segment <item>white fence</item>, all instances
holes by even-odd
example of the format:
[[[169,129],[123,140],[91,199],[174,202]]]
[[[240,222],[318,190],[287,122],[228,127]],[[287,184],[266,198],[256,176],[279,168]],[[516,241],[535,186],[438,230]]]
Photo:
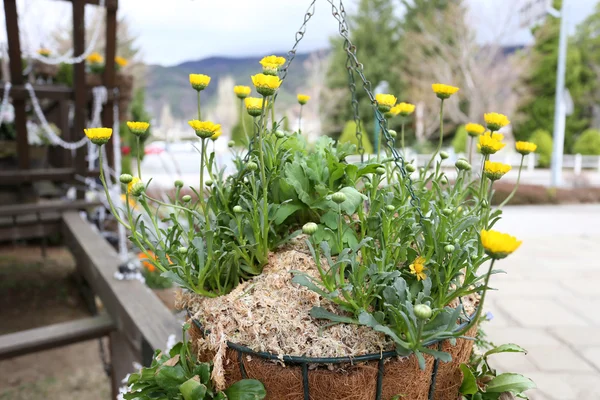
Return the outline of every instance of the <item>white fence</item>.
[[[600,173],[600,156],[593,156],[577,154],[573,155],[567,154],[563,156],[563,170],[573,170],[575,175],[580,175],[583,170],[592,170]],[[515,168],[519,167],[521,160],[521,154],[514,152],[510,152],[505,151],[490,156],[491,161],[502,162],[510,165]],[[418,167],[425,167],[431,158],[433,154],[420,154],[407,150],[405,158],[407,161]],[[530,171],[539,168],[538,163],[539,155],[535,154],[525,155],[524,166],[525,170]],[[454,164],[460,158],[467,158],[467,155],[460,153],[458,154],[451,150],[448,151],[450,158],[443,163],[447,166]],[[482,161],[481,154],[473,154],[473,165],[480,165]],[[360,160],[359,156],[355,156],[348,157],[349,161],[356,162]],[[382,153],[380,158],[385,159],[386,155]],[[376,157],[376,155],[365,155],[365,157]],[[439,154],[436,159],[439,160]]]

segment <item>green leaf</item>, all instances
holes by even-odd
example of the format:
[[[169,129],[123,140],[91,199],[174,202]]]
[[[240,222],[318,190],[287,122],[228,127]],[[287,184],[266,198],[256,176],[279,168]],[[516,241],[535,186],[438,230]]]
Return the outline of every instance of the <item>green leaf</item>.
[[[204,399],[206,394],[207,390],[206,386],[198,382],[198,377],[195,377],[188,380],[182,384],[179,388],[180,392],[183,396],[184,400],[200,400]]]
[[[325,297],[326,297],[330,295],[324,291],[319,287],[305,275],[295,275],[292,279],[292,283],[294,283],[305,287],[312,291],[313,291]]]
[[[496,347],[488,351],[484,354],[484,357],[487,357],[493,354],[504,353],[508,352],[525,353],[526,355],[527,351],[525,349],[515,344],[510,343],[508,344],[504,344]]]
[[[273,222],[277,225],[281,224],[291,215],[297,211],[303,208],[303,206],[299,204],[285,203],[287,204],[280,205],[277,210],[273,219]]]
[[[169,391],[174,390],[178,390],[179,385],[180,385],[186,381],[185,374],[181,365],[176,365],[174,366],[161,366],[156,375],[156,383],[162,388]]]
[[[486,387],[486,392],[497,393],[510,392],[514,394],[518,394],[525,391],[536,387],[535,383],[530,379],[519,374],[511,373],[504,373],[496,377],[489,382]]]
[[[443,362],[448,362],[452,361],[452,357],[449,353],[441,351],[431,349],[426,347],[424,347],[420,348],[420,351],[431,355],[435,358],[438,359]]]
[[[353,318],[341,316],[328,311],[321,307],[313,307],[310,312],[310,316],[317,319],[325,319],[330,320],[336,322],[352,324],[356,324],[359,322]]]
[[[260,381],[252,379],[245,379],[235,383],[228,388],[224,391],[227,396],[230,400],[258,400],[266,398],[266,391],[263,385]]]
[[[460,368],[463,374],[463,380],[460,389],[460,393],[464,395],[468,395],[477,393],[479,389],[477,385],[476,378],[471,370],[465,363],[460,364]]]

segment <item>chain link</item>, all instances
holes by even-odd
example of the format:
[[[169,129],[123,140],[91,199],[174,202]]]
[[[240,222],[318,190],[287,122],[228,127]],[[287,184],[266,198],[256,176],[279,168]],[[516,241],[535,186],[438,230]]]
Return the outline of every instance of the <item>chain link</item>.
[[[312,0],[304,16],[304,19],[302,24],[298,30],[295,35],[295,42],[291,50],[288,51],[286,62],[280,70],[281,85],[286,78],[288,74],[288,70],[292,62],[295,58],[298,46],[301,41],[305,35],[306,31],[307,24],[314,14],[315,12],[315,6],[316,0]],[[252,152],[257,135],[253,135],[249,141],[248,146],[248,151],[243,159],[244,163],[248,162]],[[274,101],[276,100],[278,93],[274,94]]]
[[[405,167],[406,162],[394,146],[394,142],[387,128],[386,120],[377,107],[377,103],[374,96],[371,82],[365,78],[363,65],[358,61],[356,53],[356,46],[352,44],[350,39],[343,1],[339,0],[339,8],[334,4],[333,0],[327,0],[332,8],[332,14],[339,24],[339,32],[345,43],[345,50],[350,61],[351,67],[358,75],[363,83],[363,87],[374,109],[376,119],[386,141],[386,145],[389,149],[393,157],[394,162],[400,173],[411,198],[410,203],[416,210],[421,220],[424,219],[420,205],[420,199],[415,195],[411,177]]]
[[[364,162],[364,154],[365,152],[362,137],[363,135],[362,130],[362,126],[359,113],[359,103],[356,94],[356,85],[354,75],[354,70],[352,64],[352,59],[350,55],[351,52],[357,50],[346,36],[344,43],[344,48],[347,54],[346,64],[345,64],[348,74],[349,88],[351,92],[351,104],[353,111],[353,115],[355,123],[355,135],[357,140],[358,152],[360,156],[361,162]],[[338,19],[340,32],[345,32],[347,36],[349,28],[347,21],[346,14],[343,4],[340,1],[340,7],[339,11],[341,19]]]

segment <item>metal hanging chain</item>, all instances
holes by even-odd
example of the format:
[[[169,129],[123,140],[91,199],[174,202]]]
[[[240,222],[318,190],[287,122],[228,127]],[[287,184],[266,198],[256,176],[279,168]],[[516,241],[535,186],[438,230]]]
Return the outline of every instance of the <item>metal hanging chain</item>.
[[[295,35],[295,42],[291,50],[288,51],[287,59],[285,64],[280,70],[280,74],[281,84],[285,80],[288,74],[288,70],[292,62],[295,58],[298,46],[305,34],[308,21],[311,19],[315,12],[315,6],[316,0],[312,0],[304,16],[304,19],[302,24],[298,30]],[[248,151],[244,158],[244,163],[248,162],[252,152],[255,140],[256,140],[256,135],[253,135],[250,140],[248,146]],[[278,93],[275,93],[274,100],[277,98]]]
[[[364,68],[362,64],[358,61],[356,53],[356,46],[352,44],[349,35],[348,27],[345,16],[345,11],[342,0],[339,0],[339,10],[332,0],[327,0],[332,8],[332,14],[339,24],[339,33],[347,44],[345,47],[346,52],[352,66],[362,81],[364,90],[367,94],[375,112],[375,116],[386,141],[386,144],[394,158],[394,162],[401,174],[411,198],[410,203],[416,210],[421,220],[424,219],[420,205],[420,199],[415,195],[411,177],[405,167],[406,163],[404,159],[393,145],[393,139],[389,133],[386,122],[384,117],[377,107],[377,103],[374,96],[371,82],[367,80],[363,72]]]
[[[349,50],[353,47],[355,52],[356,50],[348,38],[345,38],[344,43],[344,50],[348,53],[345,66],[346,66],[349,80],[349,88],[351,92],[351,103],[353,110],[353,115],[355,123],[355,135],[357,140],[358,152],[360,156],[361,162],[364,162],[364,154],[365,152],[362,137],[362,126],[359,113],[359,103],[356,94],[356,84],[355,82],[353,65]],[[343,4],[340,4],[340,11],[341,19],[338,20],[340,33],[343,30],[348,32],[349,28],[347,23],[346,14]]]

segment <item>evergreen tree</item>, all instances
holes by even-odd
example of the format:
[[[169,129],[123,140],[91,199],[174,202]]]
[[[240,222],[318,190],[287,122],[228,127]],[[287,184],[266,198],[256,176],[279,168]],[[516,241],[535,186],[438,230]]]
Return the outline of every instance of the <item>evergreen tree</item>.
[[[238,112],[238,117],[237,121],[235,125],[232,129],[231,138],[235,143],[236,146],[244,146],[247,144],[247,140],[253,137],[254,135],[254,120],[246,111],[244,106],[242,113]],[[246,137],[242,123],[242,119],[243,117],[248,137],[248,139]]]
[[[599,0],[593,13],[589,16],[577,27],[576,44],[580,49],[584,65],[583,76],[585,85],[582,96],[582,101],[584,109],[584,116],[591,118],[591,128],[600,129],[600,2]]]
[[[540,129],[553,133],[556,85],[556,75],[558,60],[558,49],[560,26],[560,20],[549,16],[543,24],[533,29],[535,43],[531,51],[531,65],[523,81],[529,95],[519,105],[517,117],[514,124],[514,135],[517,140],[527,140],[535,130]],[[566,153],[571,152],[575,137],[583,131],[589,124],[589,120],[586,116],[585,104],[582,99],[586,89],[586,74],[581,52],[574,41],[570,41],[567,52],[565,86],[569,91],[574,103],[574,109],[572,115],[566,117],[565,142],[564,148]],[[560,9],[561,0],[554,0],[554,7]]]
[[[399,94],[402,88],[402,83],[390,76],[390,67],[400,62],[401,54],[399,47],[400,43],[400,22],[394,11],[394,0],[360,0],[356,14],[352,16],[347,15],[351,39],[357,50],[357,59],[363,64],[365,77],[371,82],[373,90],[381,81],[388,81],[390,87],[389,91],[393,94]],[[327,109],[323,110],[327,118],[324,124],[324,132],[337,138],[346,122],[353,119],[353,109],[351,105],[351,96],[349,88],[349,79],[346,67],[347,54],[344,48],[344,41],[340,38],[335,38],[331,40],[333,52],[331,62],[326,78],[326,86],[331,90],[325,91],[322,103]],[[374,112],[359,76],[355,73],[356,89],[360,117],[363,122],[363,132],[373,138],[373,132]]]

